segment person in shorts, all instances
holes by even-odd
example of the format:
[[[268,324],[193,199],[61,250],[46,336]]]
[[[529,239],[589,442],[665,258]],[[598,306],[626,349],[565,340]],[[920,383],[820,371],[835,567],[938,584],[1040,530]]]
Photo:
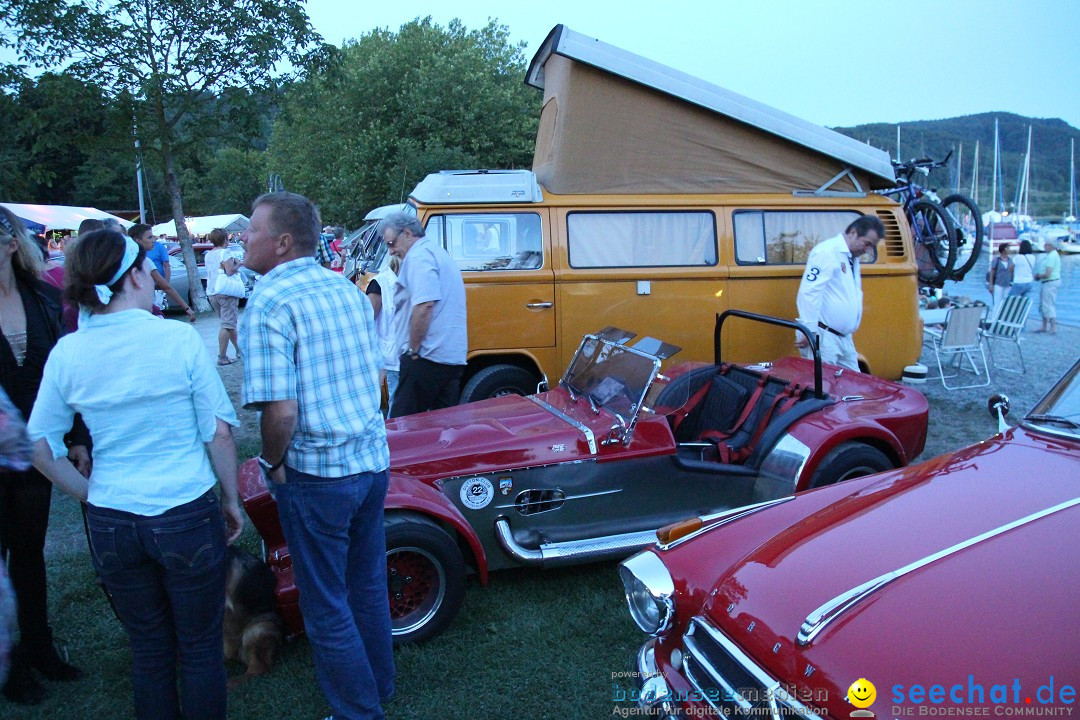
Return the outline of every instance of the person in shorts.
[[[229,365],[240,358],[237,329],[239,298],[219,292],[218,281],[224,276],[234,276],[240,266],[236,257],[229,254],[227,248],[227,235],[221,228],[212,230],[208,238],[215,248],[205,253],[204,261],[207,277],[207,294],[212,307],[218,312],[220,323],[218,338],[219,353],[217,362],[219,366]],[[228,355],[228,346],[231,341],[237,356],[231,360]]]

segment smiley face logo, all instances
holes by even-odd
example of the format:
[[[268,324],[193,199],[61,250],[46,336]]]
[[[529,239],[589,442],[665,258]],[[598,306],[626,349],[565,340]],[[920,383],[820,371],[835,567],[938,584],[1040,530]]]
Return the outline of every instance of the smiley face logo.
[[[851,685],[848,690],[848,699],[851,704],[858,708],[867,708],[872,705],[876,698],[876,688],[872,683],[864,678],[860,678]]]

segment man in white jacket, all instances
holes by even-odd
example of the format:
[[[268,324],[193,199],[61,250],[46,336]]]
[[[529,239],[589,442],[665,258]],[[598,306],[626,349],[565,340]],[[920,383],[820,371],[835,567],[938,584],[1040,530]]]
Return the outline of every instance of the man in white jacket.
[[[859,257],[877,244],[885,235],[883,223],[876,216],[864,215],[850,224],[844,232],[816,245],[809,254],[797,297],[798,320],[816,334],[822,361],[859,371],[858,359],[852,336],[860,325],[863,301]],[[807,338],[797,333],[796,345],[804,357],[813,357]]]

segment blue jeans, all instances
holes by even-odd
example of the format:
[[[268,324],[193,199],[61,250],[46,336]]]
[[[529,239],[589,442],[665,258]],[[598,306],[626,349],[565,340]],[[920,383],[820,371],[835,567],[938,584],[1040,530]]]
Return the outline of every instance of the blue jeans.
[[[1008,296],[1028,296],[1034,288],[1035,284],[1034,282],[1030,282],[1026,283],[1014,283],[1009,291]]]
[[[394,663],[387,588],[383,515],[389,472],[365,473],[338,478],[322,478],[286,468],[286,484],[271,484],[285,538],[288,544],[306,630],[313,652],[317,680],[333,711],[335,720],[355,720],[384,717],[381,706],[394,692]]]
[[[226,675],[224,663],[222,624],[225,595],[225,528],[217,496],[210,490],[200,498],[153,517],[87,505],[87,517],[93,563],[114,601],[115,609],[128,635],[132,651],[135,714],[138,719],[224,718],[226,713]],[[181,692],[177,692],[176,667],[178,653],[181,669]]]

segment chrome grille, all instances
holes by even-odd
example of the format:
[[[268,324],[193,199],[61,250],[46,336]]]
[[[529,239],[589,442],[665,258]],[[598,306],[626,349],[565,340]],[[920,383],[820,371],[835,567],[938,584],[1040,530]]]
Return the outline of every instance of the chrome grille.
[[[748,657],[725,635],[704,618],[694,617],[683,637],[684,656],[683,671],[687,679],[707,703],[729,717],[739,715],[771,718],[778,720],[807,709],[781,689],[781,683],[770,676]]]

